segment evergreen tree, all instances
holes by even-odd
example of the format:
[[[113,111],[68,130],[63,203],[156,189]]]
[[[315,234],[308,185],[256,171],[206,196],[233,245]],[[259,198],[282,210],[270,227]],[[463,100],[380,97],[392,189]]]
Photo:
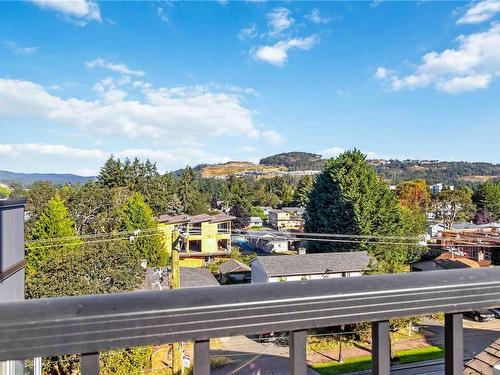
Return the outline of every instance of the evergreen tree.
[[[48,258],[50,253],[56,253],[70,252],[79,247],[80,242],[76,236],[76,232],[74,224],[63,201],[57,193],[48,203],[45,209],[35,223],[31,239],[32,241],[28,247],[26,255],[28,274],[33,273],[37,271],[40,265]]]
[[[177,186],[177,195],[181,203],[185,213],[190,215],[194,215],[206,212],[208,207],[200,191],[199,182],[192,168],[186,167],[183,172]]]
[[[126,186],[126,176],[123,165],[119,159],[115,160],[113,155],[112,154],[108,160],[105,163],[101,169],[99,174],[97,178],[97,182],[101,185],[111,188],[118,187],[122,187]]]
[[[309,194],[312,189],[314,181],[312,175],[306,175],[301,178],[298,183],[297,187],[295,191],[294,200],[295,204],[301,207],[306,207],[309,199]]]
[[[387,235],[393,236],[401,234],[404,230],[403,216],[395,194],[388,187],[377,175],[374,170],[366,161],[366,156],[356,149],[344,153],[326,163],[323,172],[316,178],[310,194],[305,216],[305,228],[306,232],[360,235]],[[320,244],[312,242],[308,245],[311,251],[339,251],[368,250],[377,262],[376,267],[379,272],[397,272],[402,271],[407,260],[407,250],[399,246],[387,245],[383,246],[364,243],[354,244],[347,243],[330,245]]]
[[[133,233],[137,230],[137,234],[131,235],[131,245],[135,250],[136,256],[140,259],[146,259],[149,266],[163,266],[167,264],[167,255],[162,246],[160,234],[156,232],[157,224],[153,218],[151,210],[144,201],[143,196],[139,193],[134,193],[132,197],[122,207],[120,216],[121,220],[120,231]]]
[[[479,186],[473,197],[474,201],[480,210],[485,210],[491,212],[495,218],[495,220],[500,220],[500,182],[487,181]]]
[[[233,227],[236,229],[242,229],[247,227],[250,223],[250,218],[248,212],[241,204],[236,204],[230,209],[229,214],[235,217],[236,218],[233,222]]]

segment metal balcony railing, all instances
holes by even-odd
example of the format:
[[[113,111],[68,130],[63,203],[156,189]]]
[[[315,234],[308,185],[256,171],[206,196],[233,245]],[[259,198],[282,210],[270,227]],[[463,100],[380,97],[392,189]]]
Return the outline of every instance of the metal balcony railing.
[[[194,341],[194,375],[206,375],[210,374],[209,353],[209,338],[272,331],[290,331],[290,375],[306,375],[306,341],[308,329],[361,322],[372,322],[373,374],[390,374],[389,319],[445,312],[445,374],[463,374],[463,337],[461,312],[500,306],[500,268],[436,271],[402,274],[365,276],[353,278],[264,284],[241,285],[207,288],[183,289],[160,292],[143,292],[34,300],[0,304],[0,360],[21,359],[78,353],[82,353],[81,370],[83,375],[95,375],[99,373],[99,352],[112,349],[184,341]]]

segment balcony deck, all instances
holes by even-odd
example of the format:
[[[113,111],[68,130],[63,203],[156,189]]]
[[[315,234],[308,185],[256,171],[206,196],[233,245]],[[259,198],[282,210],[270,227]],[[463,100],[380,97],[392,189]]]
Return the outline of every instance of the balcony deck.
[[[462,312],[500,306],[500,268],[453,270],[401,274],[365,276],[354,278],[204,288],[182,289],[160,292],[140,292],[33,300],[0,304],[0,360],[21,359],[78,353],[82,353],[82,375],[96,375],[99,371],[98,352],[111,349],[194,340],[195,346],[194,375],[206,375],[210,374],[209,357],[209,338],[272,331],[290,331],[290,375],[306,375],[306,338],[308,329],[329,326],[362,322],[373,322],[373,374],[389,374],[389,319],[445,312],[445,374],[463,374]]]

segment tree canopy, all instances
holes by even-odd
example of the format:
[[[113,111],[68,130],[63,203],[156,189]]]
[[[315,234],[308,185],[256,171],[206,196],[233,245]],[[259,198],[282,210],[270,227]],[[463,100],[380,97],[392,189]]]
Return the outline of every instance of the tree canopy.
[[[143,196],[139,193],[135,193],[124,205],[121,210],[120,216],[121,222],[119,229],[122,232],[130,233],[130,240],[138,258],[142,259],[146,259],[149,266],[164,266],[168,263],[167,254],[163,249],[160,235],[157,231],[157,224],[153,218],[151,210],[144,201]]]
[[[323,171],[317,176],[310,194],[305,216],[305,232],[364,235],[396,236],[406,234],[408,227],[405,222],[405,216],[394,192],[389,189],[386,183],[379,178],[372,167],[367,163],[365,155],[356,150],[346,152],[327,162]],[[407,248],[397,245],[376,245],[365,243],[320,244],[312,242],[307,245],[311,251],[343,251],[368,250],[377,261],[377,269],[387,272],[401,271],[410,256]]]

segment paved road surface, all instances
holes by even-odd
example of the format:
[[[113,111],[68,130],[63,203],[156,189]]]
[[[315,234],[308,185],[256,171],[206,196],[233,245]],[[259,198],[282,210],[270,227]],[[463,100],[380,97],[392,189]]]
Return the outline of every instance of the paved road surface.
[[[223,356],[231,358],[235,363],[211,371],[215,375],[289,375],[288,366],[288,346],[282,342],[278,344],[270,343],[259,343],[245,336],[221,338],[221,349],[212,351],[212,356]],[[500,320],[480,323],[464,320],[464,357],[468,359],[472,358],[494,341],[500,337]],[[444,374],[444,365],[442,360],[395,366],[391,370],[391,374],[402,375],[431,375]],[[434,335],[428,341],[435,345],[444,345],[444,331],[442,323],[432,320],[428,320],[424,322],[424,328]],[[310,369],[308,375],[319,374]],[[361,372],[358,375],[371,373],[369,372]]]
[[[259,343],[244,336],[237,336],[233,337],[220,339],[222,349],[211,352],[212,356],[224,356],[232,359],[235,363],[217,369],[213,369],[211,373],[215,375],[289,375],[288,364],[288,347],[283,343],[278,344],[270,343]],[[316,371],[308,368],[308,375],[319,375]]]

